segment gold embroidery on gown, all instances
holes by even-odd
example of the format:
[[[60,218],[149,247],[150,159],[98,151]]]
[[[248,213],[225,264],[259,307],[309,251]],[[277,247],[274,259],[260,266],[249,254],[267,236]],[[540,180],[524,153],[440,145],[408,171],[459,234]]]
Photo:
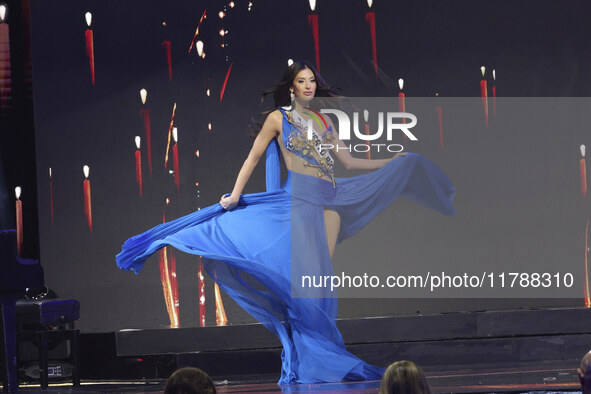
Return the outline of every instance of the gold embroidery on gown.
[[[334,188],[336,184],[334,176],[334,160],[330,155],[329,150],[322,146],[327,145],[334,146],[335,139],[330,130],[324,130],[319,133],[315,131],[312,134],[312,139],[308,139],[305,131],[306,127],[299,122],[295,122],[292,111],[286,111],[286,115],[288,122],[292,124],[295,128],[287,138],[287,142],[286,146],[289,151],[304,159],[304,166],[318,169],[317,177],[322,177],[324,174],[330,178]]]

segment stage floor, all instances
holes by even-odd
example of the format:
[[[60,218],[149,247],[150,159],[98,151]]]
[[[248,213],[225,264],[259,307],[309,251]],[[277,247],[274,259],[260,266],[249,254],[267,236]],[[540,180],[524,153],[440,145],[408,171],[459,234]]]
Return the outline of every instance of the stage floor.
[[[558,309],[497,311],[375,318],[337,321],[350,351],[373,365],[386,366],[397,360],[412,360],[424,369],[434,393],[547,392],[580,391],[576,370],[591,341],[591,310],[582,308],[562,308]],[[380,382],[366,382],[278,386],[281,349],[277,339],[260,324],[242,326],[135,329],[103,334],[81,334],[82,387],[73,389],[70,384],[50,386],[48,393],[162,393],[165,380],[176,368],[188,366],[198,367],[208,372],[215,382],[219,393],[277,393],[281,392],[316,393],[377,393]],[[37,386],[21,386],[20,393],[35,393],[43,391]]]
[[[576,362],[564,362],[533,363],[509,366],[487,364],[483,366],[474,365],[461,368],[431,367],[426,370],[429,383],[434,393],[484,393],[499,392],[554,393],[579,391],[579,385],[576,373]],[[279,386],[275,383],[277,378],[272,376],[251,376],[246,380],[235,380],[215,381],[217,393],[286,393],[378,393],[379,381],[323,384],[310,384]],[[68,384],[50,386],[46,393],[136,393],[162,393],[165,380],[138,380],[136,381],[83,381],[81,388],[74,388]],[[35,393],[44,392],[38,386],[21,386],[19,393]]]

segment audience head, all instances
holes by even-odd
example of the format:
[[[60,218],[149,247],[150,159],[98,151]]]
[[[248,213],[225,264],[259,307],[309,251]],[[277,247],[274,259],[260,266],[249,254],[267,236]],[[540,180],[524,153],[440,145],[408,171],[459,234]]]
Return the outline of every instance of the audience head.
[[[164,388],[164,394],[216,394],[216,389],[210,377],[205,372],[200,369],[191,367],[187,367],[176,370],[168,379]]]
[[[591,393],[591,350],[582,358],[580,366],[577,370],[581,387],[583,394]]]
[[[431,391],[423,371],[415,364],[412,361],[396,361],[388,367],[382,379],[379,394],[430,394]]]

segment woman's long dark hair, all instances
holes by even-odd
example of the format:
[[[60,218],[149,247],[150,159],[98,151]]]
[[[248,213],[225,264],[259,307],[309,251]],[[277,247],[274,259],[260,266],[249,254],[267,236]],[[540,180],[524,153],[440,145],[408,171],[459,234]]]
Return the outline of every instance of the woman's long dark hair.
[[[337,96],[336,90],[329,86],[327,84],[319,73],[311,64],[306,61],[295,61],[285,71],[281,80],[273,87],[264,91],[262,96],[262,100],[269,94],[273,95],[274,102],[276,107],[286,106],[291,104],[290,93],[290,89],[297,74],[303,70],[308,69],[312,71],[314,75],[316,83],[316,90],[315,97],[333,97]]]
[[[335,88],[329,86],[315,68],[308,61],[294,61],[285,71],[280,81],[272,87],[264,91],[261,99],[261,103],[267,95],[272,94],[274,101],[274,108],[265,111],[260,114],[262,121],[258,121],[253,122],[253,137],[256,137],[260,131],[265,118],[273,111],[279,107],[291,105],[290,90],[297,75],[303,70],[307,69],[311,70],[314,75],[316,83],[316,88],[315,97],[339,97]]]

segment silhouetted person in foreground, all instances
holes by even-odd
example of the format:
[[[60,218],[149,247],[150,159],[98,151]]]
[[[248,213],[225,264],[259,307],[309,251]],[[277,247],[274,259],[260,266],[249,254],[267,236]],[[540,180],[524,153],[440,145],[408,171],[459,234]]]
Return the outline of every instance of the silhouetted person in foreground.
[[[423,372],[417,365],[410,361],[404,360],[395,362],[388,367],[382,379],[379,394],[431,394],[431,391]]]
[[[591,394],[591,350],[582,358],[580,366],[577,370],[581,386],[582,394]]]
[[[216,394],[216,390],[212,380],[211,379],[208,374],[200,369],[191,367],[186,367],[176,370],[168,379],[164,388],[164,394]]]

